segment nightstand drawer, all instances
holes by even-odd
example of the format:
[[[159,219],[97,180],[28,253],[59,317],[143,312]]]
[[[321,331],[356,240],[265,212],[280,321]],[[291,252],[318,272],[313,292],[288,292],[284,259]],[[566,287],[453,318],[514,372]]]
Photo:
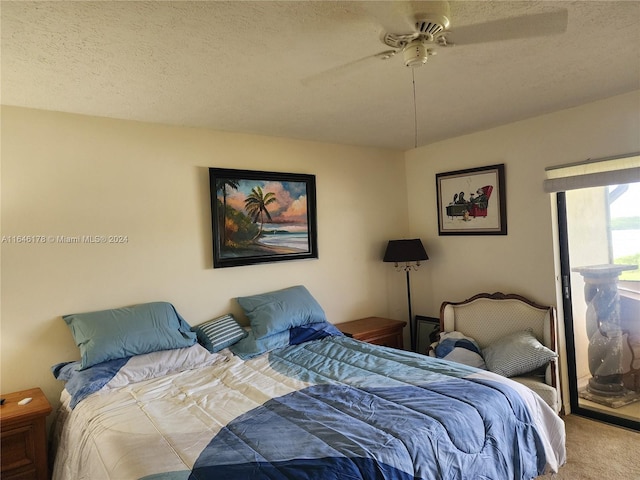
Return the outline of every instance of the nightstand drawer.
[[[35,473],[35,463],[36,459],[34,439],[35,435],[34,425],[28,422],[27,424],[15,426],[9,429],[3,429],[1,435],[1,442],[0,469],[3,478],[6,478],[6,472],[19,469],[26,472]]]
[[[336,325],[345,335],[368,343],[402,349],[403,347],[403,329],[406,325],[406,322],[380,317],[368,317],[365,318],[339,324]]]
[[[393,335],[375,336],[364,338],[362,340],[368,343],[401,349],[403,348],[403,343],[402,334],[391,334]]]

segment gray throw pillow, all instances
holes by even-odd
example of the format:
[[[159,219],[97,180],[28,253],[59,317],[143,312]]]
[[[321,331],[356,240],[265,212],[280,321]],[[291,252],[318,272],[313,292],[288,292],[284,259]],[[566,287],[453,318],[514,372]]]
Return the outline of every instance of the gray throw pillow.
[[[491,371],[506,377],[511,377],[524,374],[546,365],[548,362],[557,357],[557,354],[539,342],[530,331],[519,331],[503,337],[492,343],[483,350],[483,355],[487,368]]]

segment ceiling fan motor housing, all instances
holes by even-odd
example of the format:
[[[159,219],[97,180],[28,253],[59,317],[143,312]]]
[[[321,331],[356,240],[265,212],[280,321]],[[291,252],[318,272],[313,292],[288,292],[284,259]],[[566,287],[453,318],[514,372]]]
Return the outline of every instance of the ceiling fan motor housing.
[[[448,11],[445,12],[437,13],[417,14],[416,21],[415,25],[417,32],[431,39],[432,40],[435,36],[449,28],[450,24],[450,15]]]
[[[418,67],[426,63],[428,57],[432,52],[427,48],[427,44],[432,44],[436,43],[437,37],[448,29],[450,24],[450,16],[449,3],[445,1],[434,1],[430,2],[424,2],[427,9],[424,13],[416,13],[414,26],[415,28],[413,32],[400,33],[386,33],[383,39],[384,43],[395,48],[402,49],[405,65],[409,67]]]

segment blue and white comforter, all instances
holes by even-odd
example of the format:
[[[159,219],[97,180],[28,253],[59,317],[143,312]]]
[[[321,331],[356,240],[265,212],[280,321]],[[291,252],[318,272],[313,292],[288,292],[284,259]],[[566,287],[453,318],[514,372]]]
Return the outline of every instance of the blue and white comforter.
[[[558,468],[565,460],[563,423],[542,400],[525,387],[495,374],[416,354],[362,343],[345,337],[332,337],[283,348],[244,362],[226,350],[205,366],[171,370],[160,376],[127,373],[128,362],[98,392],[87,396],[71,411],[71,395],[63,391],[64,407],[58,423],[59,443],[53,479],[302,479],[495,479],[528,479]]]

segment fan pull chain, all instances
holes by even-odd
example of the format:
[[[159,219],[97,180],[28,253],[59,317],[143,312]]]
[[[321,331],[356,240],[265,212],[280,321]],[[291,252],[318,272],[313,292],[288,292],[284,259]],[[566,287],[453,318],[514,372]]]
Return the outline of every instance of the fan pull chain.
[[[417,114],[416,94],[415,73],[415,68],[411,68],[412,73],[413,91],[414,114],[414,148],[417,148],[418,144],[418,137]]]

